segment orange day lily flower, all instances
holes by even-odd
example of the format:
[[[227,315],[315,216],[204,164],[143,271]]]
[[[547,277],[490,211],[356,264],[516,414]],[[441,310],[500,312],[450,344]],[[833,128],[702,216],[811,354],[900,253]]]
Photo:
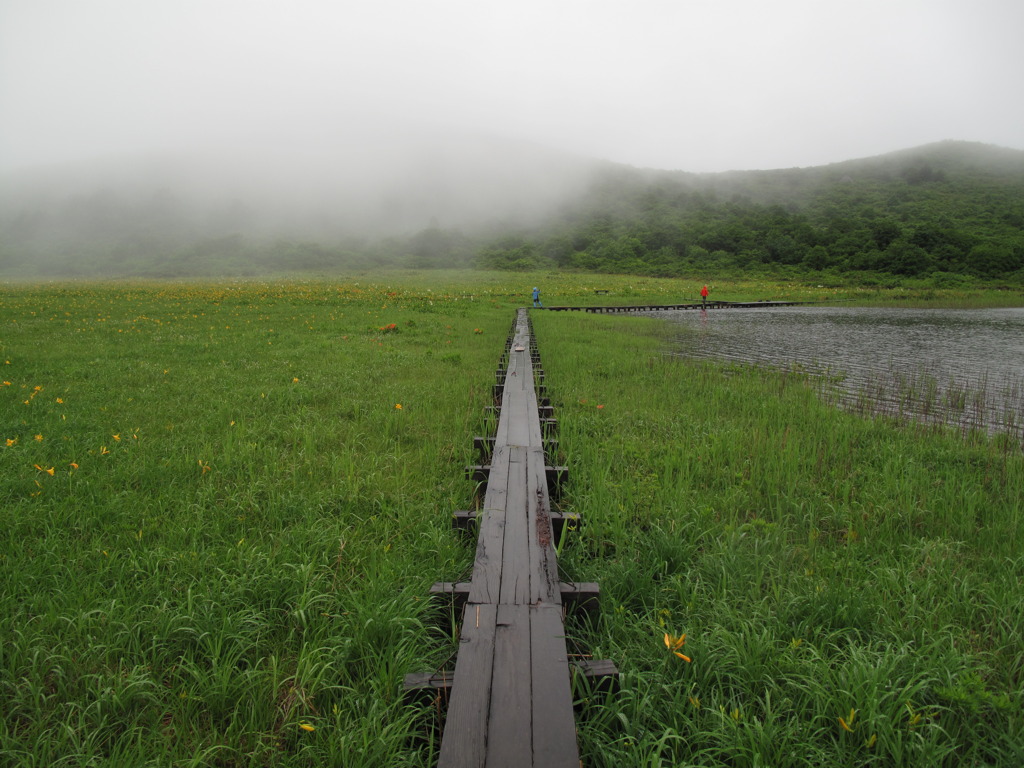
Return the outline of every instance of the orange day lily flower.
[[[856,715],[856,710],[851,708],[848,719],[845,719],[841,717],[837,718],[839,723],[843,730],[851,733],[855,731],[853,726]]]
[[[677,650],[685,644],[686,635],[685,633],[676,638],[669,633],[665,633],[664,638],[664,642],[667,648],[675,655],[688,663],[691,663],[691,658]]]

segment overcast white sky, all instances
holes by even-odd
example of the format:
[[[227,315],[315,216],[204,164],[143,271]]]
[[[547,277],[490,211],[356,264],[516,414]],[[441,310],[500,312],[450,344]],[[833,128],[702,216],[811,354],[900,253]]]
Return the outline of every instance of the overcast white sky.
[[[0,0],[0,168],[222,143],[293,142],[354,127],[373,134],[387,125],[524,139],[582,154],[640,166],[700,171],[819,165],[947,139],[965,139],[1024,149],[1024,0],[419,0]]]

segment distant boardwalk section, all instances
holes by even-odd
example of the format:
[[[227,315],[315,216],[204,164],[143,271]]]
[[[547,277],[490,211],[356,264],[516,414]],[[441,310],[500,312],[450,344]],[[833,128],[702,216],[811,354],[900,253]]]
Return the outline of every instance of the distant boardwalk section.
[[[615,305],[607,306],[552,306],[545,308],[549,311],[579,311],[591,313],[625,313],[659,311],[700,310],[739,308],[761,308],[793,306],[815,302],[791,301],[767,301],[741,302],[709,301],[705,304],[699,303],[665,304]]]

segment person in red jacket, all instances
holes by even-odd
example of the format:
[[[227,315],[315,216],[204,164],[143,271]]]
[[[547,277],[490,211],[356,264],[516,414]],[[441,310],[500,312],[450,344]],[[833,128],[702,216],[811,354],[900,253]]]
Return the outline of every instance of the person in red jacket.
[[[708,287],[705,283],[700,292],[702,299],[702,306],[706,307],[706,304],[709,291],[708,292]]]

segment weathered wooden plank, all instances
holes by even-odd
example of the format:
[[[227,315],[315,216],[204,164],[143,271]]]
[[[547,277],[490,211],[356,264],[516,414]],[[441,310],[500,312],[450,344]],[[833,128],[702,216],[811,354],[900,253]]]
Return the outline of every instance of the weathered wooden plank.
[[[564,632],[560,606],[540,604],[530,607],[532,704],[533,710],[533,765],[554,768],[579,768],[579,761]]]
[[[517,357],[514,358],[510,375],[519,374],[518,379],[511,384],[506,383],[502,408],[502,420],[506,425],[504,432],[504,441],[510,445],[529,445],[531,432],[529,404],[529,396],[533,394],[529,362],[522,358],[522,353],[516,353]],[[500,432],[497,439],[501,442],[502,436]]]
[[[460,634],[460,643],[455,670],[456,679],[472,682],[452,686],[439,756],[439,765],[448,768],[480,768],[486,764],[487,742],[486,738],[492,673],[493,669],[497,606],[490,604],[467,604]]]
[[[530,603],[538,602],[560,604],[560,592],[558,582],[556,555],[554,547],[554,533],[550,515],[550,509],[542,447],[531,450],[526,480],[527,492],[530,501],[529,568],[531,576]]]
[[[596,692],[610,692],[617,688],[619,680],[619,673],[613,661],[609,660],[582,659],[571,661],[571,669],[573,677],[582,676],[590,690]]]
[[[433,697],[437,694],[447,697],[453,683],[454,673],[446,670],[436,672],[420,673],[412,673],[405,675],[403,682],[403,691],[406,698],[411,700],[422,695]]]
[[[529,606],[523,604],[502,604],[497,607],[497,621],[494,652],[495,656],[491,682],[490,714],[487,729],[487,754],[486,767],[491,768],[517,768],[534,765],[529,735],[532,725],[532,680],[528,671],[531,665],[531,640]]]
[[[495,449],[484,501],[483,517],[480,521],[472,578],[473,589],[471,603],[498,603],[501,578],[506,505],[511,457],[511,449],[506,445],[498,445]]]
[[[526,604],[530,599],[530,585],[531,579],[528,528],[528,498],[526,477],[528,469],[527,449],[521,446],[510,446],[511,456],[509,466],[508,493],[506,502],[499,602],[509,604]]]

